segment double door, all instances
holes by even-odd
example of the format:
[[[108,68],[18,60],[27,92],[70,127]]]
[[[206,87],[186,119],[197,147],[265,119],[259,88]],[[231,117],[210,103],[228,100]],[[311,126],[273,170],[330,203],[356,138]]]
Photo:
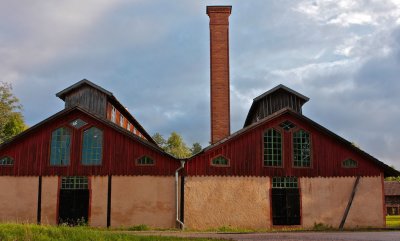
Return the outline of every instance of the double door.
[[[300,197],[298,188],[272,188],[272,209],[273,225],[300,225]]]

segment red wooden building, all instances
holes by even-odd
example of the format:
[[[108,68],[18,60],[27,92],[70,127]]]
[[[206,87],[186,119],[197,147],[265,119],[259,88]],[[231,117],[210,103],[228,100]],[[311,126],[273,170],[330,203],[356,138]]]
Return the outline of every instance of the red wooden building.
[[[225,226],[257,229],[291,225],[309,227],[319,223],[335,227],[381,227],[385,225],[385,211],[383,177],[400,175],[400,173],[303,115],[302,108],[309,98],[285,86],[280,85],[255,98],[242,129],[230,135],[229,72],[229,19],[231,6],[213,6],[206,9],[210,19],[211,75],[211,145],[194,156],[184,160],[180,160],[164,152],[138,122],[111,93],[87,80],[83,80],[56,94],[65,102],[65,109],[32,127],[0,146],[0,202],[0,221],[18,221],[54,224],[65,222],[75,223],[83,219],[93,226],[131,226],[143,224],[167,228],[185,226],[195,229],[204,229]]]

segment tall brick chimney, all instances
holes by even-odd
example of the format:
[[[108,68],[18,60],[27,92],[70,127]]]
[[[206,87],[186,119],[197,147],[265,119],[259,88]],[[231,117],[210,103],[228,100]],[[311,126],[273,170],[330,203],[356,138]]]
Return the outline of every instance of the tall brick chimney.
[[[229,74],[229,17],[231,13],[231,6],[207,6],[207,14],[210,19],[210,71],[211,109],[211,145],[230,135],[230,105]]]

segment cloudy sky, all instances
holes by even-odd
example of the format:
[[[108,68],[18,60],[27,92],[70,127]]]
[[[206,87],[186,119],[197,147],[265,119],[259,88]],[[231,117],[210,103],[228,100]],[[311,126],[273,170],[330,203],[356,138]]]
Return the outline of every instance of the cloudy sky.
[[[207,5],[232,5],[230,25],[231,123],[233,132],[242,127],[253,98],[279,84],[284,84],[311,98],[302,111],[305,115],[360,147],[381,160],[400,169],[400,11],[400,0],[385,0],[343,1],[339,0],[213,1],[161,0],[155,1],[135,0],[114,0],[22,1],[0,0],[0,81],[12,83],[15,93],[20,99],[24,107],[24,115],[28,124],[33,125],[61,110],[64,104],[54,94],[85,77],[110,91],[121,101],[151,134],[158,132],[166,136],[173,131],[180,132],[188,144],[199,141],[205,147],[210,139],[209,106],[209,19],[205,12]]]

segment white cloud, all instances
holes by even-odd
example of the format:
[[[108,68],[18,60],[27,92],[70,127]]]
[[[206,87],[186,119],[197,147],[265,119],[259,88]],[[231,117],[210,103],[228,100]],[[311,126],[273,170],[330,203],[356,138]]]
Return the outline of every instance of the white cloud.
[[[352,13],[343,13],[328,21],[327,20],[327,24],[335,24],[347,27],[353,24],[363,25],[366,24],[377,25],[376,20],[375,22],[373,18],[370,14],[366,13],[360,13],[354,12]]]

